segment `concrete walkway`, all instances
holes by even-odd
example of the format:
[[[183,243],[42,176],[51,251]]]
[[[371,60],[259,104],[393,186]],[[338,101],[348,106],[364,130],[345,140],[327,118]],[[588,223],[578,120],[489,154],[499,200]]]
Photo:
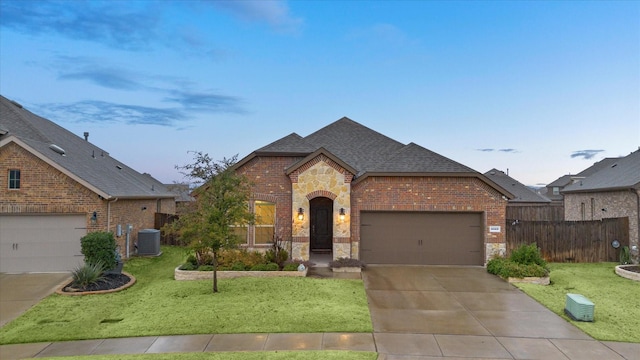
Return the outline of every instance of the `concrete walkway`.
[[[640,358],[640,343],[601,342],[592,339],[509,284],[486,273],[485,268],[463,267],[417,267],[370,266],[362,275],[367,293],[374,329],[373,333],[254,334],[233,334],[162,336],[11,345],[0,346],[0,359],[4,360],[53,356],[232,351],[347,350],[379,352],[378,360],[461,359],[621,359],[636,360]],[[310,276],[329,277],[333,273],[321,270],[312,272]],[[0,292],[5,293],[6,278],[0,285]],[[352,277],[352,273],[339,277]]]

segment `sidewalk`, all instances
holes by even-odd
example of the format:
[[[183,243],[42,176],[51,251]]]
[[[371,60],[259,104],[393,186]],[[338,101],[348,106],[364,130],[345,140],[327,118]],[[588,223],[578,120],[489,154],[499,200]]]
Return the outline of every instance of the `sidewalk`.
[[[600,360],[604,359],[637,360],[640,355],[640,343],[621,343],[590,340],[559,339],[497,338],[498,344],[493,343],[494,336],[475,336],[416,334],[364,333],[311,333],[309,334],[227,334],[203,335],[162,336],[88,340],[46,343],[4,345],[0,347],[0,359],[7,360],[46,357],[84,355],[173,353],[192,352],[256,351],[319,350],[345,350],[379,352],[378,360],[413,359],[411,360],[446,358],[454,348],[477,354],[477,358],[463,357],[468,360],[477,359],[529,359],[527,352],[533,349],[537,352],[548,347],[549,353],[559,353],[559,358],[574,360]],[[422,354],[409,357],[394,354],[401,346],[404,352],[411,348]],[[466,348],[460,349],[460,343],[466,343]],[[483,356],[495,352],[495,357]]]

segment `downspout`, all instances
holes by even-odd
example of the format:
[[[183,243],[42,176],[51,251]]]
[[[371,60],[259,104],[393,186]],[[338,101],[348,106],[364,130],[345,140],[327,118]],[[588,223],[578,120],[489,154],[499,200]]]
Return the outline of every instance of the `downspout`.
[[[120,199],[118,198],[114,198],[116,199],[110,200],[108,201],[107,218],[107,227],[106,231],[108,232],[110,228],[111,224],[111,204],[116,202]]]

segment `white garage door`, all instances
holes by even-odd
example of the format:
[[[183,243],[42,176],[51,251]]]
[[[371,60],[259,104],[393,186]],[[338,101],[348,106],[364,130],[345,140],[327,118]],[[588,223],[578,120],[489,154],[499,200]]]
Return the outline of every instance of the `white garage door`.
[[[84,215],[0,215],[0,272],[14,273],[27,272],[51,272],[70,271],[83,262],[81,251],[80,239],[86,234],[86,221]]]

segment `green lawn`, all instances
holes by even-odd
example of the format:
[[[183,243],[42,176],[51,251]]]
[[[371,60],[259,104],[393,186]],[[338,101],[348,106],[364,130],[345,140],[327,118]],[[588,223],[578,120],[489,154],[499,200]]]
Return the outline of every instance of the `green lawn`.
[[[372,332],[372,326],[363,284],[361,280],[316,279],[312,278],[246,278],[219,280],[219,293],[212,294],[212,281],[173,281],[173,269],[186,258],[182,249],[164,246],[162,256],[155,258],[134,258],[127,262],[124,270],[132,274],[138,279],[133,287],[117,293],[85,296],[65,296],[53,294],[18,318],[0,329],[0,344],[43,342],[103,338],[161,335],[232,333],[290,333],[329,332]]]
[[[275,351],[263,352],[229,352],[211,353],[153,354],[127,355],[79,356],[69,357],[65,357],[65,360],[148,360],[172,360],[174,359],[187,360],[285,360],[373,360],[377,359],[377,353],[373,352],[339,351]],[[52,358],[42,358],[45,359],[60,359],[56,357]]]
[[[640,282],[634,281],[620,277],[614,273],[615,263],[596,263],[572,264],[554,263],[549,265],[551,270],[550,277],[552,285],[544,286],[525,284],[515,284],[522,290],[548,308],[560,315],[591,336],[599,340],[629,342],[640,342]],[[567,293],[582,294],[594,303],[594,322],[572,321],[564,314],[564,310]]]

